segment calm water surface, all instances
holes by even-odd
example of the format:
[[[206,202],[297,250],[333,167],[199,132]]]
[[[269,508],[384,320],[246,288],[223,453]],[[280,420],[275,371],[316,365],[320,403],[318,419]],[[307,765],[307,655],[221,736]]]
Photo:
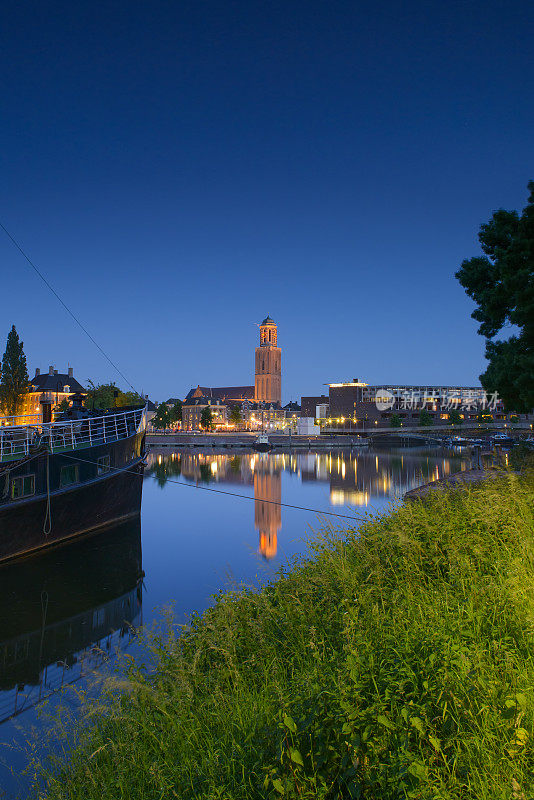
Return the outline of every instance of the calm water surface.
[[[319,511],[352,516],[382,510],[413,487],[469,466],[465,457],[442,450],[375,450],[258,454],[248,451],[152,450],[145,473],[141,519],[28,560],[0,568],[0,763],[0,797],[25,796],[26,781],[15,774],[23,771],[27,758],[21,746],[27,737],[37,741],[45,737],[47,722],[36,713],[42,699],[72,703],[73,691],[59,692],[61,687],[80,686],[120,647],[136,652],[132,627],[157,620],[163,608],[172,604],[177,621],[183,621],[189,612],[206,609],[214,592],[241,582],[267,582],[281,565],[306,549],[305,538],[324,525],[359,524],[331,516],[320,516]],[[295,510],[291,505],[305,507],[314,511]]]

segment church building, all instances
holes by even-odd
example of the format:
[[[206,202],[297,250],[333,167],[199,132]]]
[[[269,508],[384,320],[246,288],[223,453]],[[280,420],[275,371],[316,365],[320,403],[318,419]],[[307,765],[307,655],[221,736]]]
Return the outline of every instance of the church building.
[[[236,404],[240,405],[247,401],[281,408],[281,350],[277,345],[277,325],[268,315],[260,325],[260,342],[255,351],[255,386],[245,386],[209,387],[199,385],[189,391],[183,403],[188,406],[196,404],[205,399],[211,402],[216,401],[228,405]]]

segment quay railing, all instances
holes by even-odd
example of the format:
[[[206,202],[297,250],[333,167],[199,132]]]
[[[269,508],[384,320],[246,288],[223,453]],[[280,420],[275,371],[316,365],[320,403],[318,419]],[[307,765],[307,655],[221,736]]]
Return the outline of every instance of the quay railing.
[[[146,428],[147,413],[146,408],[110,413],[97,417],[24,425],[0,426],[0,462],[21,459],[38,447],[44,447],[51,453],[55,453],[91,447],[125,439]]]

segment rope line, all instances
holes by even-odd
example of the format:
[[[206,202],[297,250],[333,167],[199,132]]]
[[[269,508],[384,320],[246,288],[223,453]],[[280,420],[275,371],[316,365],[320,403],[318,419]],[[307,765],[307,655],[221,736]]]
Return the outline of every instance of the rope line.
[[[229,496],[254,501],[259,501],[278,506],[339,518],[360,521],[365,518],[363,515],[359,517],[355,516],[339,514],[338,513],[286,503],[255,497],[234,492],[230,492],[216,489],[196,484],[192,484],[167,478],[166,481],[173,484]],[[98,466],[97,462],[62,453],[63,456],[82,462]],[[118,472],[122,472],[140,475],[138,471],[128,468],[113,468],[109,471]],[[154,480],[158,479],[156,475],[150,475]]]
[[[111,365],[130,387],[134,392],[139,393],[127,378],[85,327],[82,323],[71,310],[52,286],[43,274],[24,251],[17,241],[0,221],[0,227],[4,232],[48,288],[76,323]]]

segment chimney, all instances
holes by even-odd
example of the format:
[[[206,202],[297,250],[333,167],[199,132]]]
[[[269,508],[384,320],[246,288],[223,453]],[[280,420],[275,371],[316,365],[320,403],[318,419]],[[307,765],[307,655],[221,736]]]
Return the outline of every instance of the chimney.
[[[39,376],[40,374],[40,368],[36,368],[35,371],[35,376]]]
[[[73,369],[74,368],[70,367],[68,369],[68,377],[71,378],[73,377]]]
[[[50,365],[48,374],[51,376],[55,373],[54,372],[53,365]]]
[[[56,369],[54,369],[53,372],[54,375],[58,375],[58,370]]]

